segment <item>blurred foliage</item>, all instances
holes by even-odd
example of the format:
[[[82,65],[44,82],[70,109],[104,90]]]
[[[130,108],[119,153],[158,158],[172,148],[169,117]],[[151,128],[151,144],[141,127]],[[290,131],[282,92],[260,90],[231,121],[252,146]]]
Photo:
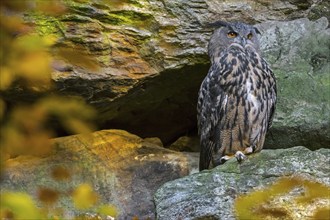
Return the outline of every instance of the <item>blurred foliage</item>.
[[[102,215],[109,216],[115,216],[115,218],[118,214],[117,208],[115,206],[111,205],[101,205],[98,209],[98,211],[96,211]]]
[[[98,196],[97,195],[93,190],[90,185],[86,184],[81,184],[75,189],[72,196],[74,204],[77,209],[87,209],[95,205],[98,200]]]
[[[83,183],[76,187],[73,191],[64,192],[45,187],[40,187],[36,194],[38,201],[43,206],[39,207],[33,200],[31,196],[25,193],[15,192],[5,192],[1,194],[0,205],[0,218],[8,220],[23,219],[38,219],[53,220],[62,219],[65,214],[65,209],[61,208],[62,209],[55,208],[60,199],[64,197],[68,197],[72,198],[73,204],[79,211],[95,210],[96,214],[85,213],[76,216],[73,220],[81,220],[104,219],[102,218],[110,219],[116,217],[118,214],[117,208],[112,205],[108,205],[98,204],[99,196],[92,188],[89,184]],[[55,176],[55,181],[69,181],[71,176],[69,171],[63,167],[56,167],[50,175],[54,178]]]
[[[36,196],[38,203],[34,202],[33,198],[29,194],[18,192],[3,192],[0,196],[0,219],[13,220],[20,219],[25,220],[29,219],[33,220],[40,219],[57,220],[64,219],[65,211],[61,208],[56,208],[58,203],[61,198],[68,197],[72,199],[74,207],[82,213],[74,217],[73,220],[92,220],[109,219],[117,217],[118,213],[116,206],[110,205],[98,204],[99,196],[89,184],[83,183],[72,190],[66,191],[59,191],[51,188],[43,187],[39,187]],[[51,175],[55,181],[70,181],[71,177],[70,172],[65,168],[60,166],[54,168]],[[88,210],[94,210],[94,215],[87,212]],[[86,211],[86,213],[82,212]]]
[[[4,192],[6,193],[2,193],[0,199],[1,203],[1,219],[42,219],[46,218],[42,214],[40,210],[38,209],[30,196],[24,193],[14,192]]]
[[[69,10],[62,1],[28,0],[1,0],[0,5],[0,117],[1,122],[0,143],[1,164],[0,175],[3,171],[5,160],[21,155],[48,156],[52,151],[52,144],[50,138],[54,137],[55,132],[50,120],[57,120],[70,133],[82,133],[87,134],[95,129],[90,122],[95,117],[95,111],[80,98],[72,98],[49,95],[48,91],[53,88],[51,76],[55,63],[60,61],[96,72],[99,68],[97,61],[89,55],[88,51],[82,47],[76,48],[65,47],[59,35],[40,33],[37,26],[37,22],[28,22],[24,19],[24,15],[48,16],[49,19],[59,17]],[[51,208],[63,197],[69,196],[78,210],[86,210],[92,208],[104,216],[117,216],[117,210],[114,206],[100,205],[96,206],[99,198],[90,185],[83,183],[76,188],[72,189],[72,193],[62,192],[44,186],[36,192],[36,202],[30,195],[19,192],[2,192],[0,199],[0,219],[61,219],[65,211]],[[7,105],[6,93],[16,86],[21,89],[41,93],[40,98],[30,103],[16,103],[12,106]],[[70,181],[72,174],[65,168],[60,166],[54,168],[50,174],[54,181]],[[86,219],[83,217],[78,219]]]
[[[71,176],[71,173],[66,169],[61,166],[57,166],[59,167],[55,167],[52,169],[51,176],[52,178],[57,181],[61,181],[70,180]]]
[[[5,159],[26,154],[40,156],[46,156],[51,152],[52,146],[49,138],[53,136],[53,132],[51,128],[47,128],[47,120],[51,117],[56,117],[67,130],[72,133],[83,133],[87,134],[92,131],[92,126],[88,122],[95,114],[93,109],[89,106],[85,105],[83,101],[79,99],[70,99],[57,96],[47,96],[30,105],[20,105],[15,107],[9,112],[5,122],[1,130],[1,138],[0,142],[1,146],[1,151]]]
[[[64,48],[55,45],[60,41],[56,35],[40,35],[36,33],[34,25],[27,22],[23,19],[25,14],[41,14],[47,16],[60,16],[68,10],[61,1],[27,0],[4,0],[0,2],[0,35],[1,39],[0,50],[0,108],[1,130],[0,136],[1,156],[1,163],[3,166],[3,160],[23,154],[29,154],[41,156],[45,156],[51,152],[51,145],[49,138],[54,136],[54,132],[49,121],[54,119],[58,120],[65,129],[70,133],[89,133],[94,129],[90,122],[96,114],[90,106],[86,105],[82,99],[76,98],[67,98],[51,95],[45,96],[31,104],[26,104],[15,103],[15,106],[9,108],[6,104],[6,92],[14,86],[18,85],[20,89],[31,90],[45,95],[52,86],[51,73],[54,71],[52,65],[60,60],[65,61],[71,64],[96,71],[98,68],[97,61],[90,57],[84,48]]]
[[[310,205],[315,206],[313,215],[311,219],[324,219],[322,220],[330,219],[329,207],[320,207],[314,203],[321,199],[326,199],[330,200],[330,188],[320,183],[314,182],[297,177],[293,177],[291,178],[282,178],[272,185],[262,190],[258,190],[238,197],[235,202],[235,210],[238,219],[295,219],[291,214],[298,211],[296,210],[289,210],[290,206],[296,207],[303,207],[303,210]],[[282,197],[284,196],[289,196],[286,199],[281,199],[287,203],[280,203],[282,207],[275,204],[274,199],[277,197]],[[294,196],[292,199],[289,195],[292,191],[298,189],[302,189],[304,193],[298,193],[302,196]]]

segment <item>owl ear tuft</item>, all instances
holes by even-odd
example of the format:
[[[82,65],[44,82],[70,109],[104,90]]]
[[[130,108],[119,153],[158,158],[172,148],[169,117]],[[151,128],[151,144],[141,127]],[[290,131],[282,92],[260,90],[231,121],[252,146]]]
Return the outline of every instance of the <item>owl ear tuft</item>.
[[[229,23],[228,23],[224,21],[218,21],[210,23],[209,24],[208,22],[207,27],[215,28],[224,27],[228,27]]]
[[[261,35],[261,34],[260,30],[256,27],[253,27],[256,33]]]

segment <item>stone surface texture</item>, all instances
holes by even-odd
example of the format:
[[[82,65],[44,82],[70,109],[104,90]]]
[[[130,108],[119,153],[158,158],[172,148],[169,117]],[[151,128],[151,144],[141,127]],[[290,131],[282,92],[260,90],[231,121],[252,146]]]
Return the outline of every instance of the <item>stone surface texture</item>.
[[[200,219],[235,219],[235,214],[233,205],[235,200],[239,194],[244,194],[267,187],[284,176],[288,177],[297,176],[306,180],[316,181],[330,187],[330,156],[330,149],[320,149],[316,151],[311,151],[304,147],[299,146],[288,149],[264,150],[250,157],[248,161],[238,164],[236,160],[232,159],[224,164],[213,169],[194,174],[183,178],[166,183],[155,193],[155,199],[157,219],[162,220],[183,219],[181,220]],[[309,219],[314,210],[310,210],[306,211],[306,205],[301,207],[292,207],[290,219]],[[313,208],[329,207],[330,203],[330,194],[328,198],[319,203]],[[303,192],[295,187],[289,194],[293,193],[293,197],[298,195],[303,195]],[[290,201],[288,197],[283,200]],[[299,194],[294,192],[298,190]]]
[[[88,183],[100,196],[100,204],[111,204],[117,207],[120,214],[117,219],[131,219],[134,217],[141,219],[155,219],[155,214],[153,196],[156,190],[164,183],[187,175],[197,170],[197,154],[187,153],[186,154],[165,149],[158,145],[153,141],[144,140],[137,136],[121,130],[103,130],[87,136],[78,135],[55,139],[53,153],[49,156],[44,158],[40,158],[29,156],[20,156],[16,158],[7,160],[5,164],[5,171],[0,184],[2,192],[10,190],[26,192],[36,198],[38,189],[43,188],[48,188],[62,192],[70,192],[82,183]],[[62,196],[54,207],[64,208],[66,217],[71,219],[79,212],[74,207],[70,197]],[[57,167],[63,167],[67,169],[72,176],[70,180],[57,182],[51,176],[52,170]],[[84,211],[93,213],[94,209]]]
[[[301,145],[314,149],[330,146],[330,56],[329,1],[325,0],[241,0],[220,1],[216,0],[126,0],[120,1],[92,0],[88,1],[65,1],[69,12],[56,18],[37,15],[26,15],[27,21],[35,23],[37,32],[42,35],[55,34],[60,40],[59,45],[74,49],[85,48],[98,62],[100,69],[95,71],[61,61],[54,64],[56,71],[51,75],[55,85],[52,93],[68,96],[81,96],[98,110],[96,122],[100,128],[118,128],[127,130],[131,133],[120,130],[103,130],[87,136],[80,135],[54,139],[54,154],[44,158],[21,156],[6,161],[6,169],[1,183],[1,191],[10,190],[27,192],[34,195],[39,187],[48,187],[60,190],[71,190],[79,184],[87,182],[101,195],[101,202],[113,204],[118,207],[121,214],[118,219],[132,219],[135,215],[141,219],[155,219],[154,200],[158,219],[234,219],[233,202],[238,194],[249,192],[253,189],[265,187],[283,176],[301,175],[305,178],[330,186],[329,149],[311,151],[304,147],[263,151],[250,157],[242,165],[232,160],[217,168],[177,179],[197,171],[198,153],[176,152],[163,148],[163,144],[179,151],[198,151],[195,137],[185,137],[173,142],[180,137],[196,130],[196,106],[198,89],[209,68],[209,59],[207,55],[207,43],[213,31],[206,24],[218,20],[241,21],[256,25],[262,32],[260,43],[263,54],[274,70],[278,86],[278,102],[272,129],[266,141],[265,148],[285,148]],[[29,101],[44,94],[34,94],[19,87],[14,87],[3,97],[10,103],[14,104],[19,101]],[[72,172],[71,181],[60,183],[50,178],[51,169],[62,165]],[[63,198],[57,206],[67,208],[69,216],[74,214],[72,204],[68,198]]]
[[[326,18],[322,18],[316,21],[312,22],[305,18],[287,22],[266,22],[258,25],[264,32],[260,40],[262,50],[267,61],[271,64],[272,68],[276,75],[278,91],[278,102],[272,129],[265,145],[271,148],[279,148],[301,145],[306,146],[313,149],[330,146],[330,128],[329,124],[330,108],[330,36],[329,22]]]
[[[177,0],[169,0],[159,1],[151,0],[93,1],[66,1],[69,9],[68,13],[57,18],[37,17],[30,16],[26,18],[35,23],[39,34],[56,34],[61,40],[61,45],[70,48],[85,48],[98,60],[101,70],[93,71],[61,62],[57,63],[57,71],[52,75],[56,86],[55,92],[67,96],[81,96],[96,108],[99,113],[96,122],[102,128],[121,128],[143,137],[158,137],[167,145],[179,137],[196,128],[196,107],[197,93],[201,82],[209,69],[209,60],[207,54],[207,43],[212,32],[206,24],[218,20],[237,20],[260,25],[264,31],[261,40],[262,49],[278,79],[278,106],[274,124],[273,140],[268,141],[268,147],[286,147],[301,145],[316,148],[329,145],[329,122],[324,118],[329,116],[329,71],[329,30],[326,18],[329,17],[329,4],[327,0],[289,1],[276,0],[240,1],[195,0],[191,1]],[[25,99],[29,100],[33,97],[19,87],[7,96],[9,102]]]

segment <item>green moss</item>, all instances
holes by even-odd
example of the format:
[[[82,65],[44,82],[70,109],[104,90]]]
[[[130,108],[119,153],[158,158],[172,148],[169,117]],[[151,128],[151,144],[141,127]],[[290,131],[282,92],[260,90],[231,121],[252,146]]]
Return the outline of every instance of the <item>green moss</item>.
[[[103,22],[114,25],[131,25],[141,27],[149,27],[156,23],[152,15],[150,14],[141,13],[132,11],[115,11],[117,12],[112,12],[107,15],[98,16],[97,19]]]
[[[239,167],[239,163],[237,161],[235,157],[232,158],[225,163],[225,165],[218,166],[214,169],[218,169],[222,172],[229,173],[240,173]]]
[[[64,20],[76,21],[77,22],[81,22],[86,20],[86,18],[81,18],[86,16],[91,18],[96,19],[102,22],[113,25],[128,25],[150,27],[155,21],[152,15],[131,10],[112,10],[117,8],[118,5],[128,4],[134,7],[143,7],[138,1],[128,0],[119,3],[117,2],[105,1],[97,4],[91,3],[92,4],[85,3],[81,3],[73,1],[65,1],[66,5],[75,12],[75,16],[71,15]]]
[[[45,15],[40,13],[32,13],[25,16],[26,20],[33,22],[35,25],[35,31],[39,34],[43,36],[49,35],[52,34],[64,36],[64,27],[58,19],[54,17]]]
[[[119,1],[107,0],[103,0],[103,3],[108,5],[112,7],[116,7],[117,5],[128,4],[132,6],[138,7],[142,8],[143,6],[140,2],[139,0],[123,0]],[[121,3],[118,3],[119,2]]]
[[[137,7],[141,8],[143,5],[138,1],[132,0],[116,1],[104,0],[100,2],[96,3],[91,1],[83,3],[72,1],[66,0],[64,1],[68,8],[76,12],[75,14],[86,16],[93,18],[108,24],[117,25],[127,24],[134,25],[140,25],[144,24],[145,26],[149,26],[154,20],[152,16],[153,15],[132,11],[134,10],[113,10],[123,5],[128,5],[131,7]],[[76,21],[81,21],[79,17]]]
[[[311,9],[308,15],[308,18],[311,20],[316,20],[322,17],[327,17],[329,22],[330,20],[330,5],[329,1],[324,0],[322,1],[321,1],[313,7]]]
[[[90,18],[85,16],[74,14],[68,14],[63,16],[62,15],[61,21],[66,21],[79,23],[83,23],[90,22],[91,20]]]

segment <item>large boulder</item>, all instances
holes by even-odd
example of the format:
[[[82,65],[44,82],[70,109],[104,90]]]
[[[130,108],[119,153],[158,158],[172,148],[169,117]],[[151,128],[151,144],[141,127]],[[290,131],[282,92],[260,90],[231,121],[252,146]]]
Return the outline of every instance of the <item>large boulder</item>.
[[[41,34],[56,34],[61,40],[61,45],[70,48],[86,48],[98,61],[101,68],[98,72],[59,62],[55,65],[57,70],[52,76],[56,86],[54,91],[66,96],[81,96],[96,108],[99,113],[96,122],[101,128],[119,128],[127,130],[143,137],[154,136],[160,137],[166,145],[180,136],[196,128],[196,97],[201,82],[210,67],[206,49],[212,30],[205,27],[207,23],[218,20],[239,20],[254,24],[273,20],[285,20],[286,22],[273,22],[262,24],[265,30],[261,39],[262,48],[274,69],[279,82],[279,94],[278,113],[275,118],[274,129],[274,142],[267,142],[274,147],[282,147],[297,144],[309,146],[316,139],[323,143],[329,142],[328,129],[328,122],[324,121],[324,115],[329,114],[329,107],[326,103],[330,99],[323,94],[330,89],[327,80],[329,54],[327,21],[323,19],[316,21],[303,20],[287,21],[303,17],[309,17],[315,20],[323,16],[329,17],[328,0],[292,1],[233,1],[201,0],[196,1],[172,0],[160,1],[135,0],[131,1],[66,1],[69,9],[67,14],[54,18],[42,16],[27,16],[27,20],[36,24],[37,31]],[[24,99],[31,100],[31,95],[19,88],[7,94],[6,101],[11,102]],[[280,139],[294,135],[289,145]],[[306,110],[302,110],[306,100]],[[318,118],[314,120],[315,111]],[[284,125],[291,127],[288,131]],[[297,108],[293,108],[297,101]],[[316,147],[322,146],[315,143]]]
[[[240,195],[248,194],[256,190],[265,190],[265,192],[249,200],[249,204],[239,207],[240,208],[250,207],[253,210],[246,210],[246,212],[257,211],[256,208],[263,208],[264,212],[260,212],[264,214],[279,218],[263,217],[258,217],[261,219],[310,219],[315,213],[318,208],[323,208],[328,209],[330,204],[330,198],[328,193],[330,193],[330,149],[320,149],[316,151],[312,151],[304,147],[299,146],[288,149],[264,150],[257,154],[249,156],[249,159],[241,164],[237,163],[236,159],[232,159],[221,166],[166,183],[155,193],[155,199],[157,219],[162,220],[183,219],[181,220],[198,219],[235,219],[234,203],[236,198]],[[286,185],[276,189],[269,190],[270,186],[284,177],[289,177]],[[305,201],[310,202],[304,205],[296,201],[302,197],[306,196]],[[327,219],[330,217],[327,211],[326,216],[321,219]],[[315,190],[316,194],[307,190]],[[323,193],[316,193],[321,190]]]
[[[260,39],[261,43],[261,47],[265,57],[272,67],[277,79],[278,99],[277,107],[272,130],[266,142],[266,147],[275,148],[280,148],[301,145],[316,149],[317,148],[330,146],[330,128],[329,124],[330,106],[330,34],[329,23],[326,18],[322,18],[316,21],[310,21],[306,18],[287,22],[266,22],[258,25],[264,32]]]
[[[86,182],[100,195],[100,204],[111,204],[117,207],[119,214],[118,219],[131,219],[135,217],[142,219],[154,219],[154,213],[153,194],[164,183],[187,175],[197,170],[197,155],[172,151],[159,146],[159,142],[152,139],[144,140],[137,136],[121,130],[103,130],[87,136],[79,135],[55,139],[53,153],[47,157],[42,158],[29,156],[20,156],[16,158],[10,159],[5,162],[5,170],[0,182],[1,192],[11,191],[28,193],[38,201],[38,193],[40,189],[51,189],[59,192],[63,195],[53,208],[61,208],[66,218],[72,218],[76,215],[86,212],[93,212],[93,209],[80,211],[74,208],[71,197],[63,196]],[[67,170],[72,175],[68,181],[55,181],[51,174],[59,168]]]

